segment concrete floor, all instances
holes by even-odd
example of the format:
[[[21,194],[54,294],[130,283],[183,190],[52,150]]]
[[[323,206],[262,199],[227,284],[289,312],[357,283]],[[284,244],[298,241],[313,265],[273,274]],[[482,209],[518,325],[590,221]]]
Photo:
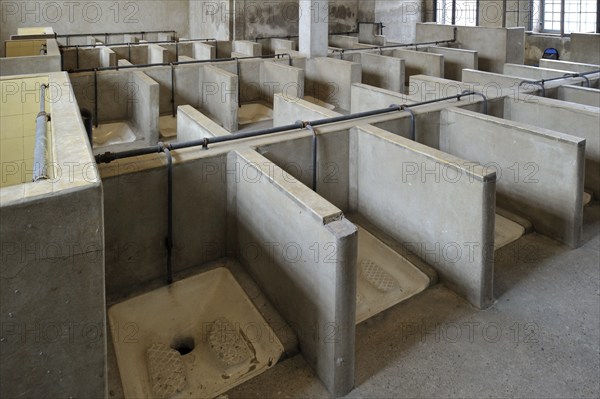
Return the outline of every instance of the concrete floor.
[[[535,232],[502,249],[497,255],[495,271],[495,290],[497,302],[485,311],[477,310],[440,283],[415,297],[376,316],[357,327],[356,387],[347,398],[388,398],[392,397],[425,398],[441,397],[452,398],[518,397],[523,398],[599,398],[600,391],[600,203],[596,202],[585,208],[584,245],[575,251]],[[329,395],[300,355],[279,364],[272,369],[227,393],[228,398],[325,398]]]

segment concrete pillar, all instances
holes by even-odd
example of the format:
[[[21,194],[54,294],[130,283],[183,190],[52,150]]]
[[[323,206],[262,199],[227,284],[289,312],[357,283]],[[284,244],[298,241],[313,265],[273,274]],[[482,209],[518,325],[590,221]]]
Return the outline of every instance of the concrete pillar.
[[[328,40],[328,0],[299,0],[299,52],[310,58],[317,57],[323,57],[327,56]]]

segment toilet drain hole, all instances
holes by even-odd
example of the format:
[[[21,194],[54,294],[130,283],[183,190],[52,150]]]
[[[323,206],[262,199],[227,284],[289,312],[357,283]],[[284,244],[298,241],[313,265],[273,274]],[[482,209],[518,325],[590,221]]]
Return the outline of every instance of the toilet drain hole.
[[[193,351],[195,347],[195,342],[193,337],[184,337],[186,338],[181,338],[177,339],[171,347],[173,349],[180,353],[181,356],[186,355]]]

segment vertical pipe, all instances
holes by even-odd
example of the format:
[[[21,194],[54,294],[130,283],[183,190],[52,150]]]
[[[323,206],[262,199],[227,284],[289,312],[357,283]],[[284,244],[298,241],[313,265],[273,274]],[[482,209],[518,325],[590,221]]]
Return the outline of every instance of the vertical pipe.
[[[456,24],[456,0],[452,0],[452,3],[451,24],[454,25]]]
[[[171,63],[171,98],[172,116],[176,118],[176,113],[175,94],[175,67],[173,63]]]
[[[36,132],[34,152],[34,162],[33,183],[48,178],[46,174],[46,158],[47,138],[46,131],[47,115],[45,111],[45,90],[48,86],[42,83],[40,90],[40,111],[37,115],[36,120]]]
[[[128,60],[131,64],[131,43],[128,43]]]
[[[564,36],[564,24],[565,6],[565,0],[561,0],[561,5],[560,24],[560,35],[563,36]]]
[[[235,60],[236,62],[236,69],[238,78],[237,83],[237,91],[238,103],[238,107],[241,108],[241,84],[240,67],[239,60],[236,56]]]
[[[178,42],[176,42],[175,44],[176,56],[176,60],[174,61],[178,62],[179,60],[179,53]]]
[[[173,224],[172,211],[173,205],[172,180],[172,158],[170,150],[165,145],[160,143],[167,158],[167,236],[165,241],[167,250],[167,284],[171,284],[173,282],[172,261],[173,237],[173,230],[172,226]]]
[[[77,44],[76,49],[76,68],[79,69],[80,69],[79,56],[79,47]]]
[[[400,110],[406,111],[410,114],[411,124],[411,136],[410,136],[412,141],[416,141],[416,124],[415,115],[413,111],[405,104],[404,104],[400,106]],[[389,107],[391,107],[398,106],[394,104]]]
[[[97,69],[94,69],[94,124],[97,129],[99,121],[98,115],[98,111],[99,107],[98,106],[98,90],[97,73]]]
[[[318,148],[317,135],[315,129],[310,125],[306,125],[306,128],[312,132],[312,190],[316,192],[317,190],[317,184],[318,162]]]

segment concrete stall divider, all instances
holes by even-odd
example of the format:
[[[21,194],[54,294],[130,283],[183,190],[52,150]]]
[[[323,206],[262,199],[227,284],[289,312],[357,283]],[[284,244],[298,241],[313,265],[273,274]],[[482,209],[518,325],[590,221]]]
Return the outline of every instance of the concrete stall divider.
[[[573,72],[588,72],[595,71],[600,69],[600,65],[593,64],[581,63],[569,61],[560,60],[540,59],[539,62],[539,66],[543,68],[555,69],[568,71]]]
[[[586,139],[585,150],[585,188],[593,193],[596,198],[600,197],[600,131],[598,127],[598,121],[600,117],[600,108],[576,104],[553,99],[532,96],[516,100],[510,97],[505,98],[504,118],[509,120],[528,124]]]
[[[178,106],[177,119],[177,136],[179,141],[188,141],[218,136],[229,135],[229,132],[196,109],[189,105]]]
[[[598,89],[582,87],[578,86],[567,85],[558,87],[557,92],[557,99],[563,101],[573,102],[574,103],[596,107],[600,107],[600,90]]]
[[[161,46],[154,44],[148,44],[148,59],[147,64],[157,64],[174,62],[176,60],[172,57],[167,49]]]
[[[362,67],[362,83],[400,93],[405,93],[405,60],[399,58],[367,53],[361,53],[359,61]]]
[[[200,42],[193,42],[193,53],[192,57],[198,60],[208,60],[216,58],[216,50],[214,46],[206,43]]]
[[[397,49],[395,50],[389,50],[383,53],[404,60],[405,70],[405,84],[409,84],[409,76],[414,75],[421,74],[443,78],[444,76],[444,56],[439,54],[434,54],[423,51],[416,51],[404,49]]]
[[[232,58],[234,53],[238,53],[234,56],[241,56],[239,57],[248,56],[258,56],[262,55],[262,44],[258,43],[247,40],[233,40],[232,43]]]
[[[305,94],[334,105],[340,109],[348,111],[351,107],[351,85],[354,83],[360,83],[362,78],[361,64],[331,58],[319,57],[306,60],[305,79]]]
[[[227,130],[231,132],[238,130],[238,82],[239,76],[211,65],[206,65],[204,68],[203,78],[201,86],[201,101],[200,110],[205,111]]]
[[[100,64],[101,67],[109,67],[116,66],[117,64],[117,54],[111,49],[113,48],[106,47],[102,47],[100,50],[99,56]]]
[[[239,259],[297,335],[305,359],[334,397],[345,395],[354,387],[357,231],[356,227],[345,218],[340,210],[292,177],[276,165],[253,150],[230,152],[227,161],[227,169],[237,173],[238,179],[227,178],[227,230],[236,252],[240,253]],[[293,259],[284,251],[267,252],[269,243],[280,243],[284,248],[293,247],[297,252]],[[251,247],[271,256],[256,259],[246,250]],[[313,257],[311,249],[316,246],[327,252],[327,256]]]
[[[321,119],[331,117],[340,116],[341,114],[299,98],[295,97],[289,97],[281,93],[274,94],[273,107],[273,126],[275,127],[294,123],[299,120],[306,121]]]
[[[442,281],[480,309],[491,305],[493,298],[493,254],[496,184],[496,173],[469,162],[372,126],[362,125],[354,128],[350,138],[350,170],[349,207],[367,219],[416,254],[438,272]],[[458,257],[430,255],[427,250],[437,253],[450,246],[457,252]]]
[[[433,46],[427,48],[427,52],[435,54],[439,54],[444,56],[444,78],[460,81],[462,76],[462,69],[468,68],[478,70],[478,55],[477,51],[471,50],[459,49],[447,47],[441,47]]]
[[[499,28],[441,25],[434,23],[416,23],[416,42],[427,42],[453,39],[456,27],[456,41],[452,47],[463,49],[478,51],[478,68],[483,71],[501,73],[504,63],[524,64],[524,28]]]
[[[133,71],[131,75],[134,89],[130,99],[127,104],[128,108],[128,119],[133,126],[137,139],[145,140],[148,146],[158,143],[159,135],[159,97],[160,85],[141,71]]]
[[[440,137],[440,150],[471,161],[496,171],[497,205],[529,220],[537,231],[576,248],[581,244],[583,208],[582,198],[583,192],[585,140],[580,138],[553,131],[457,108],[447,108],[441,112]]]

